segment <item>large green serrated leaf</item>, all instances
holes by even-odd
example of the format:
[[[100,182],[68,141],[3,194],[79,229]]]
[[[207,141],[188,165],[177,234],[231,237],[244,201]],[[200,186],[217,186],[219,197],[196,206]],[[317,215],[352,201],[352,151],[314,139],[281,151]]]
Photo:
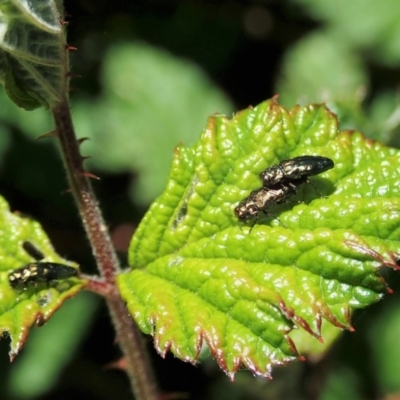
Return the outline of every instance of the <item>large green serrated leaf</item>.
[[[70,278],[47,284],[43,283],[35,285],[30,284],[25,288],[11,288],[9,281],[9,273],[16,269],[36,261],[25,252],[21,244],[25,241],[29,241],[45,255],[44,262],[51,262],[66,265],[77,268],[77,265],[62,258],[55,252],[41,226],[36,222],[10,212],[7,204],[4,199],[0,198],[0,300],[0,335],[5,333],[9,335],[11,340],[10,359],[14,358],[24,344],[30,328],[34,324],[39,326],[46,322],[65,300],[74,295],[86,284],[80,278]]]
[[[52,0],[36,0],[32,1],[20,0],[3,1],[0,4],[0,82],[4,85],[8,95],[19,107],[30,110],[43,106],[47,108],[51,107],[59,101],[67,89],[68,62],[65,41],[65,35],[61,25],[61,13],[59,4]]]
[[[129,263],[135,269],[119,277],[119,285],[133,317],[143,331],[154,335],[157,349],[162,355],[169,349],[180,358],[194,363],[204,340],[221,366],[231,377],[242,364],[258,375],[270,376],[271,366],[288,362],[299,356],[289,333],[295,326],[322,341],[321,325],[323,319],[340,329],[351,329],[350,318],[353,309],[365,307],[378,300],[389,290],[379,271],[382,266],[398,269],[396,261],[400,252],[399,236],[400,232],[400,152],[377,143],[365,140],[361,134],[347,131],[339,132],[336,117],[323,105],[313,105],[286,110],[274,99],[240,112],[230,120],[221,114],[211,117],[198,143],[190,148],[179,146],[176,150],[166,190],[153,204],[135,234],[130,246]],[[233,212],[236,205],[253,190],[262,186],[258,174],[274,163],[300,155],[320,155],[334,159],[335,168],[310,179],[315,187],[303,184],[297,194],[285,204],[273,206],[269,211],[280,218],[262,216],[251,231],[251,224],[240,226]],[[294,335],[294,339],[300,341],[299,348],[315,354],[322,351],[303,341],[304,335]],[[331,343],[340,331],[323,330]]]

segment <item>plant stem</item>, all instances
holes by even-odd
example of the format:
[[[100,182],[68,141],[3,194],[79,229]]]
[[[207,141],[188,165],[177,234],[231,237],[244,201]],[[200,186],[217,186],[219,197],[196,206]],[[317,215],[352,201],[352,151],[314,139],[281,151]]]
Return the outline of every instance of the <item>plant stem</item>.
[[[116,283],[116,275],[120,270],[119,263],[106,226],[88,178],[90,174],[86,174],[83,165],[83,159],[80,153],[79,142],[75,135],[68,100],[65,96],[52,111],[68,177],[71,190],[76,202],[89,240],[104,283],[109,288],[105,295],[112,319],[117,332],[117,337],[125,358],[127,370],[136,399],[141,400],[152,400],[157,398],[155,382],[140,332],[130,316],[124,303],[120,296]]]

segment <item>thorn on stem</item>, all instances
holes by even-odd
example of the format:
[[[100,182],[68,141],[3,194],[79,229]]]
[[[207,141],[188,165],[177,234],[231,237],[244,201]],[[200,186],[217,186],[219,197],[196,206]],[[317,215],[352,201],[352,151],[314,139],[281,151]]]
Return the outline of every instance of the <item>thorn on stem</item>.
[[[66,49],[70,51],[76,51],[77,49],[77,47],[69,45],[66,45]]]
[[[70,78],[81,78],[82,76],[78,74],[72,73],[70,70],[67,74],[67,77]]]
[[[97,179],[95,180],[100,180],[100,177],[97,176],[87,171],[83,171],[82,174],[84,176],[88,178]]]
[[[72,193],[72,189],[70,188],[66,189],[61,192],[61,195],[69,194]]]
[[[39,140],[44,138],[53,137],[57,137],[58,135],[57,130],[53,130],[51,131],[46,133],[39,136],[35,138],[35,140]]]
[[[121,357],[120,359],[113,362],[109,363],[104,366],[105,369],[118,369],[126,371],[127,367],[126,361],[125,357]]]
[[[84,138],[77,139],[78,145],[80,145],[85,141],[89,140],[89,138],[87,137],[82,137]]]

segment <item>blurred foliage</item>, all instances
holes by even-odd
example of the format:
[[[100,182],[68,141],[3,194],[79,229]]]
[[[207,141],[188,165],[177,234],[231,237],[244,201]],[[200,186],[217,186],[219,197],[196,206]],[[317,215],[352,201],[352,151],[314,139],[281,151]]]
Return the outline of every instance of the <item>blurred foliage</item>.
[[[345,0],[338,0],[334,2],[309,0],[293,0],[293,2],[304,6],[304,10],[319,21],[324,24],[324,28],[332,35],[346,43],[348,47],[362,52],[368,57],[382,64],[397,66],[400,61],[400,26],[398,20],[400,13],[400,3],[395,0],[383,0],[378,2],[373,0],[356,0],[349,2]]]
[[[94,183],[108,222],[113,227],[122,222],[137,222],[148,204],[163,188],[163,178],[157,175],[160,170],[166,175],[174,147],[181,142],[188,146],[196,140],[208,115],[201,115],[197,108],[207,113],[230,112],[231,107],[220,91],[229,94],[238,109],[257,104],[276,93],[280,93],[280,102],[291,108],[295,102],[325,102],[339,116],[342,128],[357,128],[369,137],[400,147],[399,77],[400,73],[400,5],[396,0],[314,1],[310,0],[268,1],[247,4],[229,1],[212,2],[196,0],[137,2],[97,0],[69,0],[65,3],[69,16],[68,41],[79,49],[71,56],[72,70],[83,77],[72,82],[80,91],[71,93],[73,116],[77,118],[78,136],[84,136],[89,131],[101,134],[102,148],[96,143],[84,143],[83,153],[93,157],[92,165],[103,180]],[[155,354],[153,358],[162,390],[186,392],[191,399],[336,399],[381,398],[399,393],[398,360],[396,337],[399,306],[400,279],[393,276],[389,283],[396,293],[358,316],[355,333],[344,334],[323,360],[311,360],[274,372],[274,381],[254,379],[249,373],[240,372],[233,384],[209,360],[196,368],[168,357],[163,361]],[[91,262],[90,252],[81,236],[78,219],[70,197],[60,195],[67,187],[57,155],[51,140],[31,141],[35,137],[52,129],[51,117],[43,109],[28,113],[18,109],[0,92],[0,192],[10,201],[14,208],[39,218],[62,253],[85,267]],[[61,374],[51,399],[71,398],[102,399],[130,398],[130,388],[120,374],[102,370],[103,365],[117,358],[112,331],[105,311],[98,319],[89,339],[75,358],[73,371]],[[0,342],[1,353],[0,398],[12,399],[17,397],[3,394],[9,378],[8,342],[4,340]],[[194,100],[179,96],[178,82],[183,70],[191,76],[195,91],[183,90]],[[121,94],[120,72],[127,82],[139,84],[134,93]],[[126,167],[126,157],[132,146],[125,138],[132,131],[139,149],[131,152],[131,163]],[[147,43],[137,63],[128,48],[138,47],[138,41]],[[134,70],[142,78],[139,82],[129,75],[128,67],[147,68],[155,74],[148,78],[147,71]],[[171,115],[166,115],[162,105],[164,91],[175,94],[166,107]],[[104,134],[115,133],[111,143],[104,143]],[[162,80],[163,62],[168,75],[167,81]],[[131,186],[133,171],[138,180],[137,185]],[[164,133],[155,139],[154,129]],[[89,373],[92,390],[86,387]],[[141,137],[140,129],[148,130]]]
[[[319,22],[320,26],[301,38],[285,53],[277,87],[283,104],[291,106],[297,103],[304,104],[311,102],[326,102],[339,117],[343,128],[358,129],[364,132],[368,137],[388,143],[398,144],[399,125],[398,88],[395,80],[393,85],[383,79],[382,71],[378,71],[377,77],[372,76],[372,68],[398,68],[400,61],[400,28],[398,21],[400,14],[400,4],[395,0],[387,0],[376,2],[372,0],[348,2],[341,0],[335,2],[306,0],[292,0],[293,5],[301,6],[302,12],[307,13]],[[374,85],[373,79],[380,79],[379,85]]]
[[[88,163],[90,167],[116,172],[126,171],[139,174],[137,184],[131,189],[132,199],[144,205],[149,204],[164,188],[174,148],[181,142],[190,143],[194,142],[204,126],[208,116],[214,113],[231,113],[233,108],[230,102],[204,75],[200,69],[187,60],[181,60],[165,52],[142,43],[130,44],[126,43],[114,46],[105,57],[101,79],[103,90],[100,98],[96,101],[86,99],[77,103],[74,118],[77,132],[90,140],[83,145],[83,151],[92,157]]]

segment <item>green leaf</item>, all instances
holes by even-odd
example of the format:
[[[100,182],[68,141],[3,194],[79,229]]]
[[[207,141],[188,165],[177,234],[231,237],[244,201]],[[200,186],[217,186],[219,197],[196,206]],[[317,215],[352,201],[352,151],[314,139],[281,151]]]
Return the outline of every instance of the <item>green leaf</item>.
[[[321,320],[342,329],[352,329],[350,319],[353,309],[362,308],[378,300],[389,290],[379,271],[384,265],[398,270],[396,261],[400,253],[400,188],[398,184],[400,172],[400,153],[377,142],[366,141],[360,133],[347,131],[339,132],[337,118],[323,105],[312,105],[286,110],[273,99],[255,107],[239,112],[230,120],[221,114],[211,117],[198,143],[188,148],[177,146],[166,190],[153,204],[133,237],[129,252],[129,264],[135,269],[119,276],[120,288],[131,314],[143,331],[154,335],[156,348],[162,355],[169,349],[183,360],[195,362],[202,344],[207,344],[223,370],[232,377],[242,364],[257,375],[270,376],[271,366],[292,361],[299,357],[289,331],[296,327],[322,341]],[[285,204],[275,206],[268,210],[280,219],[263,215],[251,231],[251,224],[240,226],[233,212],[236,205],[253,190],[262,186],[258,176],[264,169],[282,160],[305,154],[326,156],[335,161],[335,168],[310,179],[314,186],[303,184],[297,194]],[[312,353],[325,351],[300,342],[299,347]],[[328,329],[328,342],[332,342],[338,333]]]
[[[12,288],[9,282],[9,273],[14,270],[36,261],[26,253],[22,246],[23,241],[29,241],[45,255],[44,262],[52,262],[77,268],[77,265],[62,258],[56,254],[41,226],[36,222],[10,212],[7,204],[4,199],[0,198],[0,256],[1,260],[0,269],[0,333],[7,333],[10,337],[11,341],[10,358],[13,359],[19,352],[26,340],[29,330],[32,325],[40,326],[46,322],[51,316],[63,303],[67,299],[73,296],[85,285],[85,281],[78,278],[68,278],[49,283],[39,283],[35,285],[29,285],[25,288]]]
[[[50,0],[36,0],[32,1],[20,0],[1,1],[0,8],[0,82],[4,85],[8,95],[15,104],[27,110],[31,110],[43,106],[47,108],[54,106],[67,91],[68,60],[65,41],[65,34],[61,24],[61,8],[58,2]]]

